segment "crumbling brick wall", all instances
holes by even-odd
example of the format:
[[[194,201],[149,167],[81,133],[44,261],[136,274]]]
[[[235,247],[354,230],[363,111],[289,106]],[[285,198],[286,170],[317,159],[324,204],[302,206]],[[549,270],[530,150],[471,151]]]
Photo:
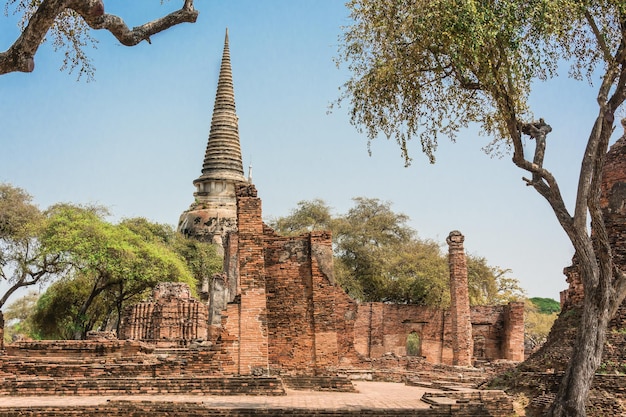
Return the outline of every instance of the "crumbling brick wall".
[[[378,303],[364,303],[359,305],[354,331],[355,348],[360,355],[371,358],[379,358],[390,353],[399,356],[407,355],[407,339],[412,332],[418,335],[421,344],[420,353],[429,363],[453,364],[453,329],[450,311],[422,306]],[[475,306],[470,308],[470,318],[474,348],[472,355],[472,360],[485,360],[508,359],[518,361],[523,360],[523,303],[511,303],[505,306]]]
[[[237,300],[229,305],[223,314],[221,339],[223,346],[228,346],[237,365],[236,372],[243,374],[251,372],[253,367],[266,366],[274,373],[320,374],[340,362],[340,356],[354,360],[357,356],[351,349],[353,344],[349,322],[354,319],[355,304],[334,284],[332,254],[332,238],[329,232],[315,232],[296,237],[281,237],[261,222],[261,203],[253,186],[249,185],[238,188],[238,231],[228,236],[225,247],[226,271],[229,282],[237,282]],[[254,352],[255,365],[246,365],[243,359],[247,352]],[[349,318],[345,322],[337,317],[341,315]],[[337,330],[338,326],[343,329],[342,335]]]
[[[378,358],[388,353],[404,356],[407,352],[407,337],[411,334],[420,341],[420,354],[432,363],[459,364],[469,365],[473,359],[506,359],[521,360],[518,352],[523,352],[523,307],[486,307],[470,310],[467,298],[467,279],[462,277],[465,254],[462,246],[455,245],[451,263],[457,274],[454,279],[458,301],[457,326],[453,325],[452,315],[449,311],[418,306],[375,303],[360,304],[350,298],[334,281],[332,255],[332,238],[329,232],[314,232],[295,237],[279,236],[261,220],[261,203],[252,184],[238,188],[238,232],[229,234],[225,243],[225,268],[228,282],[236,284],[235,293],[239,295],[222,312],[221,346],[231,355],[232,366],[223,369],[246,375],[265,365],[271,373],[310,375],[319,375],[339,365],[357,365],[365,358]],[[458,328],[464,328],[462,337],[465,350],[462,360],[454,359],[453,345]],[[478,358],[470,346],[477,339],[482,350]]]

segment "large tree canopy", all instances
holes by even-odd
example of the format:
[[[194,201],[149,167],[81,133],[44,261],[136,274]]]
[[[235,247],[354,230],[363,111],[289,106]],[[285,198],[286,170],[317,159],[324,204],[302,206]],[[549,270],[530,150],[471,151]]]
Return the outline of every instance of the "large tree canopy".
[[[472,122],[493,138],[492,145],[503,144],[513,149],[513,163],[530,174],[524,181],[546,199],[573,245],[580,263],[581,277],[585,290],[584,309],[573,354],[550,413],[554,416],[584,416],[586,399],[594,372],[600,364],[607,324],[626,295],[626,274],[614,265],[599,203],[601,172],[614,124],[615,114],[626,98],[626,3],[622,0],[564,0],[498,1],[442,0],[425,2],[420,0],[352,0],[347,3],[354,23],[345,28],[339,59],[347,62],[353,77],[345,84],[341,101],[349,101],[352,123],[365,131],[370,141],[381,133],[396,140],[409,164],[409,139],[419,137],[422,149],[433,162],[438,138],[441,134],[453,137]],[[576,79],[600,75],[597,96],[598,114],[590,130],[585,150],[581,149],[581,167],[575,204],[571,211],[565,204],[555,176],[544,166],[546,139],[552,128],[542,119],[533,120],[528,102],[531,86],[554,76],[560,63],[570,63],[569,75]],[[535,150],[527,156],[523,139],[526,135],[535,142]],[[591,220],[594,227],[594,242],[587,226]]]
[[[101,209],[90,207],[85,208],[66,204],[59,204],[48,209],[49,224],[41,238],[41,244],[53,253],[57,253],[69,267],[69,273],[64,279],[56,283],[40,301],[40,310],[49,312],[55,319],[71,320],[75,338],[82,337],[95,326],[106,327],[110,320],[118,325],[124,305],[141,300],[159,282],[180,281],[188,283],[193,290],[196,286],[196,282],[183,258],[170,248],[163,240],[168,232],[164,227],[141,219],[130,219],[115,225],[103,220]],[[70,309],[64,314],[59,314],[59,308],[48,308],[58,302]],[[48,331],[48,335],[65,335],[61,331]],[[67,323],[60,323],[59,328],[67,328]],[[75,297],[71,301],[66,297]]]
[[[41,43],[49,36],[53,39],[55,47],[65,49],[64,66],[71,70],[78,67],[81,74],[86,74],[89,78],[93,73],[93,68],[82,47],[94,41],[89,34],[89,29],[106,30],[113,34],[122,45],[133,46],[145,40],[150,42],[150,37],[171,27],[186,22],[194,23],[199,13],[193,7],[193,0],[185,0],[180,10],[130,29],[121,17],[105,13],[105,0],[5,0],[5,15],[11,10],[22,15],[22,32],[18,39],[4,52],[0,52],[0,75],[17,71],[31,73],[34,69],[34,57]]]

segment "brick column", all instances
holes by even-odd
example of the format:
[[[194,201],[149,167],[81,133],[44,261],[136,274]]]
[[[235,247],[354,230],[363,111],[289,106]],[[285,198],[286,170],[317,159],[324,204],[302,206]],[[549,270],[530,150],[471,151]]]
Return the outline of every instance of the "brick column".
[[[505,327],[505,336],[503,346],[504,351],[503,356],[507,359],[520,362],[524,360],[524,302],[511,302],[506,306]]]
[[[253,185],[239,187],[237,196],[239,265],[240,289],[239,354],[239,374],[244,375],[256,375],[268,373],[268,338],[267,315],[267,303],[265,287],[265,277],[263,227],[261,209],[261,201],[257,196]]]
[[[452,337],[453,365],[464,366],[471,366],[472,354],[472,331],[470,317],[470,310],[468,290],[468,279],[466,257],[463,245],[464,237],[459,231],[451,231],[447,239],[449,247],[449,260],[451,304],[450,308],[452,327]]]

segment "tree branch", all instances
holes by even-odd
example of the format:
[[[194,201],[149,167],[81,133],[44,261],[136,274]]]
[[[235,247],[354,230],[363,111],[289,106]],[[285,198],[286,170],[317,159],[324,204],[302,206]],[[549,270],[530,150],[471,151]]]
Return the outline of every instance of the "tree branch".
[[[197,19],[198,11],[193,9],[193,0],[186,0],[182,8],[165,16],[146,23],[140,26],[135,27],[131,30],[120,17],[114,15],[93,13],[92,11],[95,5],[91,6],[87,3],[97,3],[103,0],[71,0],[70,8],[76,11],[85,21],[90,27],[97,30],[104,29],[110,31],[124,46],[135,46],[145,39],[150,44],[150,37],[154,35],[181,23],[194,23]]]
[[[599,47],[603,54],[606,62],[609,63],[613,61],[613,57],[609,48],[593,17],[589,11],[589,9],[585,9],[585,17],[589,24],[595,37]]]
[[[108,30],[125,46],[134,46],[144,40],[150,41],[150,37],[180,23],[194,23],[197,19],[198,11],[193,8],[193,0],[185,0],[181,9],[132,29],[128,28],[123,19],[114,15],[104,13],[104,0],[44,0],[31,17],[26,27],[20,36],[7,51],[0,53],[0,75],[12,72],[32,72],[34,68],[34,57],[46,34],[61,14],[67,10],[72,10],[82,17],[90,27],[97,30],[102,29]]]

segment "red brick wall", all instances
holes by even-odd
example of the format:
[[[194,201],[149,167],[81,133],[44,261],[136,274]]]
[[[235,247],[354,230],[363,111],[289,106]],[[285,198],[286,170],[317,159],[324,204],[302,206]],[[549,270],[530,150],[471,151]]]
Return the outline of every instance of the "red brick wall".
[[[388,353],[402,356],[406,355],[406,345],[409,334],[415,331],[421,340],[421,355],[430,363],[453,364],[452,339],[452,323],[449,311],[420,306],[377,303],[364,303],[359,305],[354,327],[354,345],[357,352],[365,357],[379,358]],[[470,308],[470,320],[472,324],[472,338],[479,341],[472,358],[488,360],[500,359],[523,360],[523,335],[523,303],[513,303],[509,306],[478,306]]]
[[[252,185],[240,189],[237,201],[238,225],[238,246],[240,311],[239,320],[239,374],[244,375],[264,373],[268,372],[268,341],[267,310],[265,286],[265,275],[263,229],[261,214],[261,200],[256,197],[256,191]]]
[[[329,232],[315,232],[310,234],[311,259],[313,318],[316,368],[325,369],[331,366],[336,366],[338,362],[338,336],[336,328],[335,310],[336,306],[335,299],[335,285],[330,279],[333,275],[332,252],[332,239]]]
[[[301,237],[297,238],[275,237],[266,241],[265,261],[267,277],[266,283],[267,293],[269,340],[269,359],[271,367],[283,372],[294,372],[313,375],[315,366],[314,316],[312,279],[310,255],[310,246],[307,238]]]
[[[502,354],[504,358],[515,361],[522,361],[525,359],[524,354],[524,302],[512,302],[505,306],[504,313],[505,333],[503,342],[504,344]]]

